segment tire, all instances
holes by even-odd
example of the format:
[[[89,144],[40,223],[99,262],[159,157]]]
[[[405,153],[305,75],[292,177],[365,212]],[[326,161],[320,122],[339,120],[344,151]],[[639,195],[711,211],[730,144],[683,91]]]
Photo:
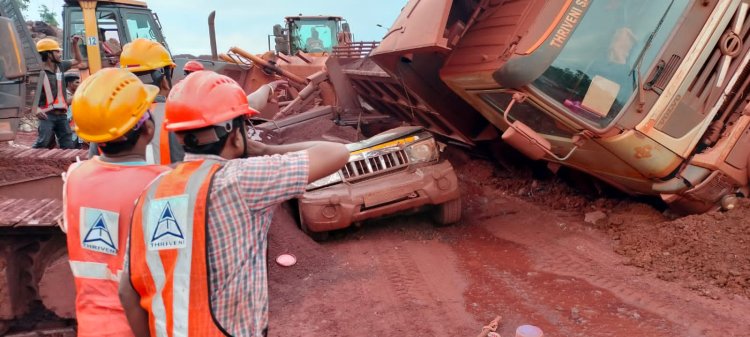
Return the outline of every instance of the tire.
[[[329,232],[314,232],[310,230],[304,222],[301,212],[298,212],[298,217],[299,221],[300,229],[312,239],[317,242],[323,242],[328,240],[329,238]]]
[[[458,199],[451,200],[437,206],[433,214],[434,224],[439,227],[451,225],[456,223],[460,220],[462,211],[461,206],[461,198],[456,198]]]

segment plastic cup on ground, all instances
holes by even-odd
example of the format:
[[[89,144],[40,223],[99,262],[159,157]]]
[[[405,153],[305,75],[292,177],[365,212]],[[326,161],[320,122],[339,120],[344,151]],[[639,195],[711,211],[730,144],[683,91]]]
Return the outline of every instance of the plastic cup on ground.
[[[522,325],[517,328],[516,331],[515,337],[543,337],[543,331],[539,328],[535,326],[531,325]]]

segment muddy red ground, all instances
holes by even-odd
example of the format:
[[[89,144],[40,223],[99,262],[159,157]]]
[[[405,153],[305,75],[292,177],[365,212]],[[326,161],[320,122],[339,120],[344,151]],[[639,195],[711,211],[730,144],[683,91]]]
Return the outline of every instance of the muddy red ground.
[[[287,204],[278,211],[270,235],[269,260],[282,253],[294,253],[299,263],[285,268],[271,263],[269,270],[271,336],[476,336],[484,325],[498,315],[502,316],[499,333],[507,337],[521,324],[539,325],[547,336],[750,336],[750,233],[746,219],[750,213],[750,203],[744,202],[734,211],[668,219],[658,206],[607,193],[605,186],[535,174],[528,168],[473,158],[454,150],[450,156],[462,185],[464,218],[460,224],[444,228],[433,227],[427,214],[405,215],[366,222],[363,227],[339,233],[330,241],[319,245],[297,230],[293,212]],[[286,130],[279,141],[297,140],[326,129],[339,138],[351,138],[352,134],[333,129],[329,122],[302,129]],[[601,212],[604,216],[593,224],[584,222],[586,213]]]
[[[361,229],[349,231],[324,244],[314,243],[297,230],[288,211],[279,211],[271,234],[270,259],[286,251],[299,257],[298,265],[283,268],[274,264],[270,267],[271,336],[476,336],[484,325],[498,315],[503,317],[498,333],[510,337],[517,326],[527,323],[539,326],[550,336],[750,336],[749,261],[747,216],[750,212],[748,202],[732,212],[706,214],[669,221],[654,206],[623,198],[596,198],[578,192],[556,178],[536,180],[522,171],[510,172],[488,162],[455,154],[452,159],[463,185],[464,219],[460,224],[445,228],[432,227],[429,217],[423,214],[394,217],[366,223]],[[586,212],[601,211],[607,216],[594,225],[583,222]]]

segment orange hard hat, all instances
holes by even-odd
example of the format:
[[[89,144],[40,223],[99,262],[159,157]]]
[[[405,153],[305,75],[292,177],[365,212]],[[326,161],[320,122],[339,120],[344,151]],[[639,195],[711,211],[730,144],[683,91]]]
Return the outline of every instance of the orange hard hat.
[[[229,121],[240,116],[252,116],[258,114],[258,111],[250,107],[245,93],[238,83],[226,76],[210,71],[198,71],[185,78],[173,87],[167,99],[165,115],[165,128],[170,131],[184,131],[198,129],[215,125]]]
[[[105,68],[86,78],[77,89],[73,97],[71,108],[76,132],[81,139],[91,142],[104,143],[118,139],[135,127],[138,122],[149,108],[160,90],[157,86],[143,84],[136,75],[128,71],[115,68]]]
[[[36,44],[37,51],[41,53],[41,52],[50,51],[62,51],[62,49],[59,44],[58,42],[53,39],[49,38],[44,38],[39,40]]]
[[[199,62],[193,60],[186,62],[183,68],[183,71],[187,71],[191,72],[203,70],[205,69],[203,65]]]

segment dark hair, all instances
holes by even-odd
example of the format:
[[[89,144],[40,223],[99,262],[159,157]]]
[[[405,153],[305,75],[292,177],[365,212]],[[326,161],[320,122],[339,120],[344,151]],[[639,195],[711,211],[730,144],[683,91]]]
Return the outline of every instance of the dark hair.
[[[120,141],[103,143],[98,145],[98,147],[104,154],[109,155],[115,155],[123,152],[132,150],[135,146],[144,128],[145,123],[140,127],[130,130],[123,136],[126,140]],[[149,114],[148,120],[153,122],[152,118]]]
[[[42,51],[44,52],[40,52],[41,57],[43,62],[46,62],[51,59],[54,60],[53,56],[52,55],[52,51]]]
[[[70,84],[76,80],[79,80],[80,78],[78,75],[74,74],[65,74],[64,79],[64,84],[66,87]]]
[[[237,117],[232,120],[232,132],[227,132],[225,128],[221,126],[212,126],[188,131],[178,132],[178,134],[183,138],[183,147],[186,152],[197,154],[219,155],[224,147],[230,135],[236,131],[239,132],[244,132],[244,117]],[[209,130],[213,130],[216,134],[219,140],[213,143],[198,145],[195,134]]]

